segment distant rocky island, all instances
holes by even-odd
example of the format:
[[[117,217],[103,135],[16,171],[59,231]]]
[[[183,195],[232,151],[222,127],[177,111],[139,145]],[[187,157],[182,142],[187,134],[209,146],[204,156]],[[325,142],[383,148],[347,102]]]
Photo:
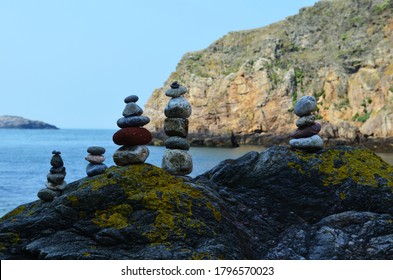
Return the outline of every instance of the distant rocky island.
[[[0,116],[0,129],[10,129],[14,128],[21,129],[58,129],[56,126],[40,121],[31,120],[23,118],[24,117],[14,116],[9,116],[5,115],[7,116]]]

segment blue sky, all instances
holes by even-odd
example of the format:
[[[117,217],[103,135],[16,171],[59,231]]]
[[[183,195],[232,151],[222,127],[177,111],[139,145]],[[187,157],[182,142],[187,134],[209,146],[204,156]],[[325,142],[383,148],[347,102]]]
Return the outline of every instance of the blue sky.
[[[300,8],[313,5],[316,0],[267,0],[218,1],[206,0],[191,1],[181,0],[151,1],[117,0],[0,0],[0,115],[16,115],[35,120],[41,120],[55,125],[61,128],[117,128],[116,121],[121,117],[124,107],[123,98],[134,93],[140,97],[138,104],[143,107],[153,90],[162,86],[164,82],[175,69],[177,64],[184,53],[203,49],[229,32],[262,27],[297,13]]]

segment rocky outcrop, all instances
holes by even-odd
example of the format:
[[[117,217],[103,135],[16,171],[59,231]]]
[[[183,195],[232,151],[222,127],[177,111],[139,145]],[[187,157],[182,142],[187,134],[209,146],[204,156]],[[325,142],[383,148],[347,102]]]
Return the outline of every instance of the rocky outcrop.
[[[345,147],[324,149],[315,153],[295,151],[283,146],[275,146],[261,153],[251,152],[238,159],[224,161],[211,170],[189,182],[185,182],[154,166],[147,164],[110,167],[104,174],[70,183],[62,195],[49,202],[38,201],[18,207],[0,220],[0,259],[393,259],[393,168],[367,149]]]
[[[56,126],[45,123],[41,121],[35,121],[16,116],[0,116],[0,128],[4,128],[31,129],[58,129]]]
[[[188,99],[193,109],[189,128],[191,144],[197,138],[226,137],[228,143],[232,131],[236,134],[241,144],[243,140],[253,143],[268,142],[276,136],[283,137],[295,128],[296,117],[293,111],[296,101],[304,95],[316,96],[319,110],[316,115],[322,125],[321,136],[326,139],[336,138],[351,142],[366,138],[384,138],[393,136],[393,53],[391,49],[393,42],[393,1],[389,0],[335,0],[318,2],[312,7],[301,9],[299,14],[265,27],[241,32],[232,32],[218,40],[202,51],[185,54],[162,88],[156,89],[145,106],[145,111],[152,119],[150,130],[159,132],[163,127],[164,118],[161,113],[166,103],[165,90],[174,79],[189,88]],[[257,140],[264,136],[266,140]]]

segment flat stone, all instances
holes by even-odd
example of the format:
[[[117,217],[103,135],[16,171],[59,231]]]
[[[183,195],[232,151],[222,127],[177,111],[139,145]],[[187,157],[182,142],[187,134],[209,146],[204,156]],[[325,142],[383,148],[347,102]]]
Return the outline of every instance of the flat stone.
[[[188,134],[188,127],[189,123],[188,119],[180,118],[166,118],[164,121],[164,130],[167,136],[177,136],[185,138]]]
[[[315,135],[307,138],[291,139],[289,142],[290,146],[296,149],[303,150],[307,150],[312,151],[316,150],[323,149],[323,142],[322,138],[318,135]]]
[[[86,174],[90,177],[98,175],[103,174],[107,168],[107,166],[106,165],[102,163],[98,164],[89,163],[86,168]]]
[[[133,127],[140,127],[145,125],[149,123],[150,122],[150,118],[146,116],[132,116],[130,117],[126,117],[120,118],[117,122],[118,127],[122,128]]]
[[[308,115],[315,111],[317,107],[317,102],[314,96],[304,96],[298,100],[294,108],[294,111],[297,116],[301,117],[307,115]]]
[[[162,168],[167,171],[173,175],[186,175],[192,172],[193,166],[192,157],[186,151],[174,149],[168,149],[167,151],[166,149],[162,162]]]
[[[300,128],[297,129],[293,132],[290,135],[291,138],[305,138],[310,137],[319,133],[321,129],[321,125],[318,123],[314,123],[313,125]]]
[[[66,168],[62,166],[62,167],[55,168],[55,167],[50,168],[50,173],[54,174],[58,174],[59,173],[64,174],[62,173],[66,174]]]
[[[104,162],[105,161],[105,157],[102,155],[95,155],[89,154],[85,159],[89,162],[95,164],[100,164]]]
[[[134,127],[129,127],[127,128],[123,128],[116,132],[113,136],[113,142],[118,145],[132,146],[139,145],[145,145],[151,142],[152,138],[151,134],[148,130],[144,128]]]
[[[48,182],[53,183],[51,184],[57,185],[61,184],[64,180],[66,175],[65,173],[54,173],[56,174],[49,173],[47,176],[47,178]]]
[[[51,159],[50,163],[52,166],[53,167],[58,168],[63,166],[64,164],[64,163],[60,155],[61,154],[54,154]]]
[[[172,88],[168,89],[165,93],[166,96],[171,97],[180,97],[180,96],[185,94],[186,92],[187,94],[187,88],[183,86],[179,86],[178,88]]]
[[[190,146],[188,140],[185,138],[177,136],[174,136],[167,138],[164,142],[166,148],[168,149],[172,149],[189,150],[190,148]]]
[[[47,181],[45,185],[48,189],[55,190],[63,190],[68,186],[66,182],[64,181],[60,184],[55,184],[48,182]]]
[[[106,150],[104,149],[106,148],[96,146],[92,146],[87,149],[87,152],[93,155],[100,155],[104,154]]]
[[[41,200],[48,202],[53,201],[54,198],[61,195],[61,192],[59,191],[53,190],[46,188],[42,189],[37,193],[37,195]]]
[[[169,118],[189,118],[192,112],[191,106],[187,100],[184,97],[180,96],[181,97],[171,98],[171,99],[165,108],[164,111],[165,116]]]
[[[131,103],[128,103],[123,111],[123,116],[127,117],[134,116],[139,116],[143,114],[143,109],[135,103],[133,102],[129,102]]]
[[[114,156],[113,154],[113,159],[116,165],[120,166],[124,166],[132,164],[137,164],[144,163],[147,158],[149,155],[149,150],[146,146],[142,145],[138,145],[136,146],[124,146],[115,151]]]
[[[124,101],[125,103],[136,102],[139,100],[139,97],[135,95],[131,95],[127,97],[124,99]]]
[[[307,115],[302,117],[297,120],[296,121],[296,126],[300,128],[313,125],[315,122],[315,116],[313,115]]]

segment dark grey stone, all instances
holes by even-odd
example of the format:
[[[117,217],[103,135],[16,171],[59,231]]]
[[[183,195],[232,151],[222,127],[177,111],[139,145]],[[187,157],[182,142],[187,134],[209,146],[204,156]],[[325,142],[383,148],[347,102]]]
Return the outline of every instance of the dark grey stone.
[[[124,101],[125,103],[136,102],[139,100],[139,97],[135,95],[131,95],[127,97],[124,99]]]
[[[165,93],[166,96],[171,97],[180,97],[180,96],[185,94],[186,92],[187,94],[187,88],[183,86],[179,86],[178,88],[172,88],[168,89]]]
[[[57,185],[61,184],[63,182],[66,175],[65,173],[49,173],[47,176],[47,178],[48,182],[53,183],[51,184]]]
[[[125,117],[118,119],[117,123],[118,127],[122,128],[131,127],[140,127],[145,125],[149,123],[150,122],[150,118],[146,116],[133,116],[131,117]]]
[[[124,117],[139,116],[143,114],[143,109],[136,104],[136,103],[131,102],[129,103],[128,103],[123,111],[123,115]]]
[[[92,146],[87,149],[87,152],[93,155],[100,155],[104,154],[106,150],[105,149],[105,148],[97,146]]]
[[[189,122],[187,119],[179,118],[166,118],[164,121],[164,130],[167,136],[176,136],[183,137],[183,138],[187,137],[188,131],[188,126]]]
[[[177,136],[173,136],[168,138],[164,141],[164,143],[166,148],[171,149],[189,150],[190,148],[190,146],[188,140],[185,138]]]
[[[50,169],[50,173],[54,174],[58,174],[59,173],[64,174],[62,173],[66,174],[66,169],[63,165],[62,167],[54,168],[56,167],[51,167]]]
[[[192,110],[191,106],[187,100],[184,97],[180,96],[181,97],[171,98],[171,99],[165,108],[164,111],[165,116],[169,118],[187,118],[191,116]]]
[[[107,167],[104,163],[96,164],[89,163],[86,168],[86,174],[90,177],[98,175],[104,173],[106,171]]]
[[[64,163],[60,155],[61,154],[54,154],[52,157],[50,164],[53,166],[51,167],[59,168],[63,166],[64,164]]]
[[[60,191],[53,190],[46,188],[43,189],[41,189],[37,194],[37,195],[41,200],[46,201],[48,202],[53,200],[56,197],[62,194],[61,193]]]

